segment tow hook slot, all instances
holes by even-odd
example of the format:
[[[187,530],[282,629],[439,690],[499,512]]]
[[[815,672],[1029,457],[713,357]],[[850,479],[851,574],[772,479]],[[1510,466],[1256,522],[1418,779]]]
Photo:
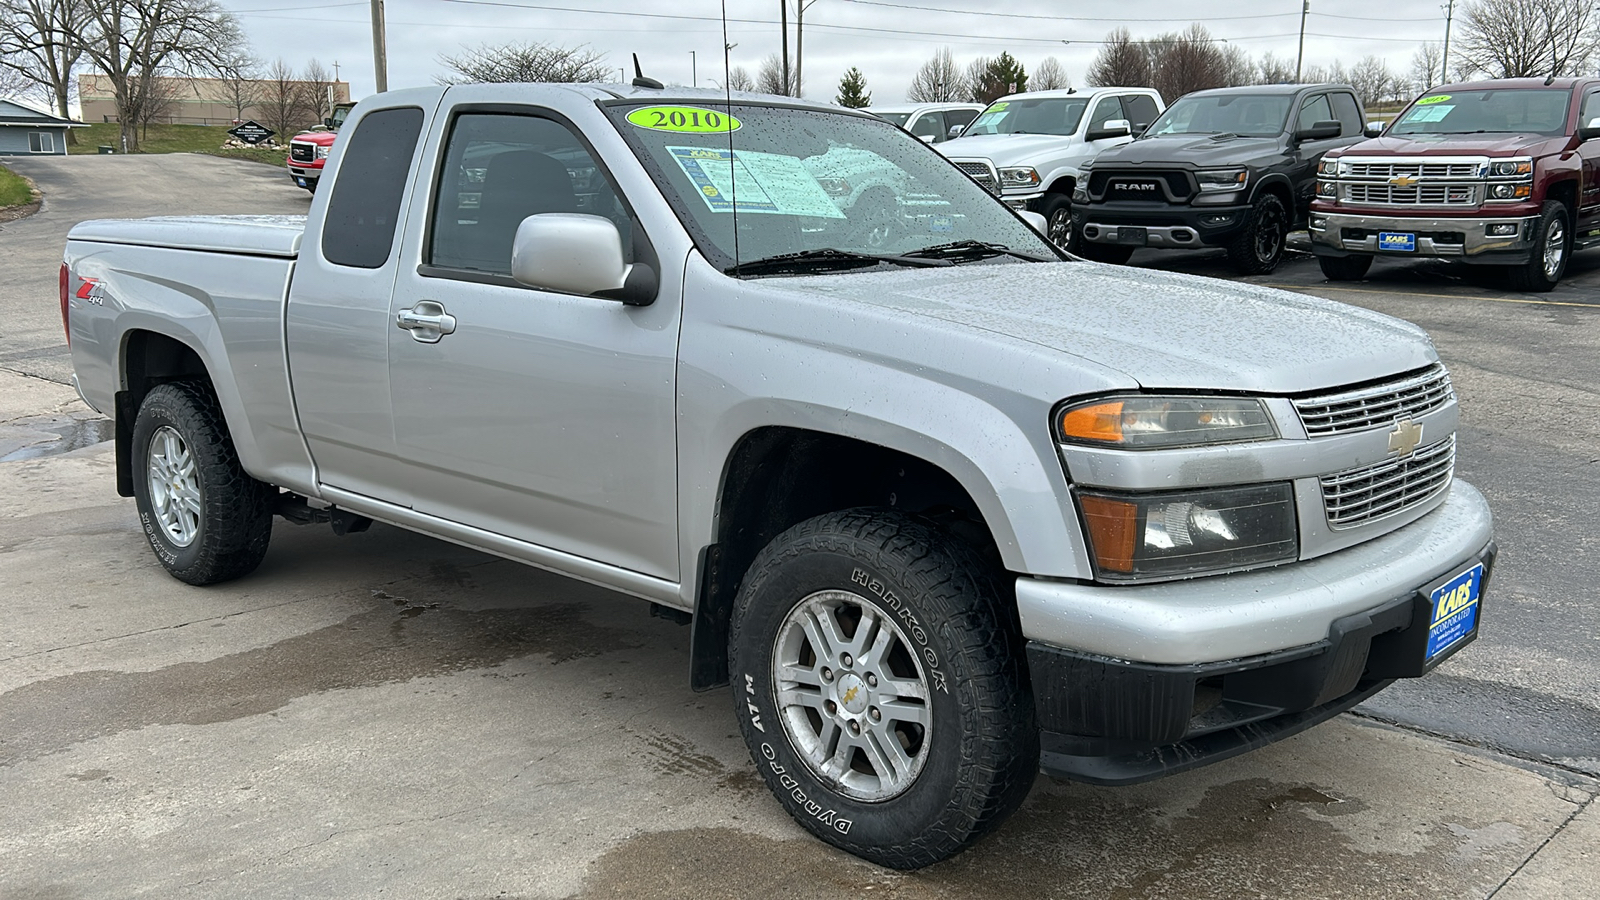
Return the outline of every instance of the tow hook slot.
[[[336,535],[365,532],[374,524],[372,519],[333,506],[313,507],[305,497],[290,493],[281,493],[275,504],[274,512],[289,522],[298,525],[329,523]]]

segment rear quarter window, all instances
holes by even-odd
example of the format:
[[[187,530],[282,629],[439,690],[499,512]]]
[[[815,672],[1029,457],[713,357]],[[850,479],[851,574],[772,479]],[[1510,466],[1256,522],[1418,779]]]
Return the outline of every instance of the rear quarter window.
[[[397,219],[424,118],[420,108],[397,108],[376,111],[360,119],[344,152],[325,217],[322,236],[322,254],[328,262],[338,265],[371,269],[382,268],[392,252]]]

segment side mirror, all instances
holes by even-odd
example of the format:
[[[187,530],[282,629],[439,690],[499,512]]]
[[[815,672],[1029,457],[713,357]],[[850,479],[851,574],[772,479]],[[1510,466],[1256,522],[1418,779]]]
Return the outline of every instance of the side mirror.
[[[544,213],[527,217],[519,225],[512,245],[511,274],[516,281],[530,287],[588,296],[600,296],[630,305],[648,305],[655,300],[657,289],[657,276],[647,264],[626,264],[620,234],[613,222],[600,216],[565,213]]]
[[[1089,130],[1084,139],[1091,141],[1128,136],[1132,135],[1132,127],[1129,121],[1125,119],[1107,120],[1100,129]]]
[[[1018,210],[1018,215],[1032,227],[1039,235],[1048,239],[1048,234],[1049,226],[1047,218],[1043,215],[1036,212],[1025,210]]]
[[[953,139],[959,137],[964,130],[965,126],[959,124],[950,126],[947,135],[948,139]]]
[[[1591,118],[1588,122],[1578,129],[1577,135],[1581,141],[1585,141],[1600,137],[1600,118]]]
[[[323,119],[323,126],[330,130],[334,129],[335,125],[334,119],[330,116]]]
[[[1318,140],[1339,137],[1343,126],[1337,121],[1328,120],[1315,122],[1311,127],[1301,129],[1295,132],[1294,137],[1295,141]]]
[[[936,139],[937,135],[917,135],[918,138],[925,143],[934,143]]]
[[[1381,121],[1371,121],[1366,123],[1363,133],[1365,137],[1370,138],[1380,137],[1386,127],[1386,123]]]
[[[1132,124],[1130,130],[1131,135],[1137,138],[1147,131],[1150,123],[1141,122]]]

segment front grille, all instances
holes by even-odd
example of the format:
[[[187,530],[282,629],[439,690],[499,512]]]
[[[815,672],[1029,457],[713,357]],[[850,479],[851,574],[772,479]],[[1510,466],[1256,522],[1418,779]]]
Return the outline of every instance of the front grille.
[[[1478,186],[1471,184],[1433,184],[1424,183],[1403,187],[1385,184],[1342,184],[1342,201],[1355,204],[1399,206],[1478,206]]]
[[[1327,520],[1332,529],[1346,529],[1398,514],[1426,503],[1448,488],[1452,480],[1455,457],[1455,435],[1418,450],[1410,456],[1326,476],[1320,479]]]
[[[1000,188],[996,171],[991,164],[981,161],[957,161],[956,165],[971,177],[981,186],[993,193],[1000,194]]]
[[[1388,178],[1402,176],[1427,179],[1475,179],[1483,176],[1483,164],[1478,161],[1442,163],[1417,162],[1354,162],[1349,164],[1348,176],[1359,178]]]
[[[1297,398],[1292,401],[1309,436],[1313,438],[1384,427],[1404,418],[1416,418],[1446,405],[1454,396],[1449,374],[1442,365],[1435,364],[1427,369],[1394,380],[1363,388]]]
[[[315,159],[316,145],[290,142],[290,158],[295,161],[302,162],[313,162]]]
[[[1171,170],[1165,171],[1125,170],[1113,169],[1091,170],[1089,181],[1090,193],[1095,197],[1114,201],[1141,200],[1168,202],[1169,196],[1180,202],[1187,201],[1195,192],[1186,172]],[[1159,190],[1150,192],[1128,192],[1111,190],[1112,183],[1147,183],[1152,182],[1165,183],[1166,195]]]

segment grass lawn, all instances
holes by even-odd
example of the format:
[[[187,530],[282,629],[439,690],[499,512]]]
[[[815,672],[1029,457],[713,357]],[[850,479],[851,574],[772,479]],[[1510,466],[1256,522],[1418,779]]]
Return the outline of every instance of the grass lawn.
[[[227,126],[173,125],[152,124],[141,140],[141,153],[172,153],[195,152],[230,158],[247,160],[281,166],[285,164],[286,151],[282,149],[223,149],[223,143],[228,139]],[[100,145],[120,148],[120,126],[115,123],[96,123],[82,129],[74,129],[75,144],[68,145],[69,154],[96,154]]]
[[[22,178],[3,166],[0,166],[0,209],[27,204],[33,199],[29,184]]]

